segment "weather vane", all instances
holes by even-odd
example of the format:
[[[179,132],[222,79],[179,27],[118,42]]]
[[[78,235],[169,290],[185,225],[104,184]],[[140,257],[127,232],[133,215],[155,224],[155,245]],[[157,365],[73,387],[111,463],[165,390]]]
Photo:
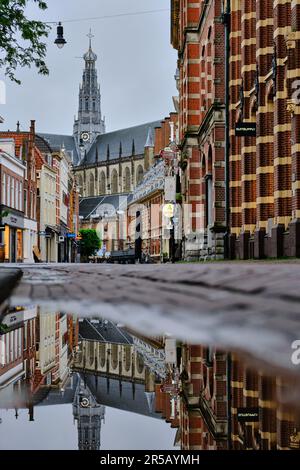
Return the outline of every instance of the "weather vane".
[[[89,38],[90,42],[90,47],[91,45],[91,41],[93,37],[94,39],[94,35],[92,33],[91,27],[89,33],[87,36]]]

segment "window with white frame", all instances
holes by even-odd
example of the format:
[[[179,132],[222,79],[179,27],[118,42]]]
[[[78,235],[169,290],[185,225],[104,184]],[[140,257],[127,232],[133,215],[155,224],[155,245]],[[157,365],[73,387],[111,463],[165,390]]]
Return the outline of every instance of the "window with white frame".
[[[6,205],[6,175],[4,172],[2,180],[2,204]]]
[[[11,190],[11,186],[10,188],[11,183],[10,181],[10,177],[11,176],[7,175],[7,206],[10,207],[11,201],[11,196],[10,198]]]

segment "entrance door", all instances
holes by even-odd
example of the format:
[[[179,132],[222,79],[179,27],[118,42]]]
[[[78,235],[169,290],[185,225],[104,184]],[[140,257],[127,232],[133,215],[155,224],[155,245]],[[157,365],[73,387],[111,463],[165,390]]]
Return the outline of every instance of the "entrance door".
[[[11,228],[10,231],[10,261],[13,263],[17,262],[16,261],[16,229]]]

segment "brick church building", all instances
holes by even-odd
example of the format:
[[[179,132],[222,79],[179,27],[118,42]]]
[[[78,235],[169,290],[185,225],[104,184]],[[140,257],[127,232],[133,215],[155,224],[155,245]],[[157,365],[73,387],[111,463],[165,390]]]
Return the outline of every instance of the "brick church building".
[[[85,65],[79,91],[78,115],[75,119],[73,130],[73,135],[66,135],[42,134],[43,138],[55,149],[59,150],[63,147],[72,159],[79,192],[82,198],[94,198],[119,194],[129,194],[142,181],[144,173],[147,169],[146,150],[150,142],[153,147],[154,128],[160,125],[160,121],[147,123],[133,127],[112,132],[106,132],[105,120],[102,115],[100,86],[98,80],[96,64],[97,57],[92,48],[92,37],[89,33],[89,48],[83,57]],[[95,208],[98,201],[95,200]]]

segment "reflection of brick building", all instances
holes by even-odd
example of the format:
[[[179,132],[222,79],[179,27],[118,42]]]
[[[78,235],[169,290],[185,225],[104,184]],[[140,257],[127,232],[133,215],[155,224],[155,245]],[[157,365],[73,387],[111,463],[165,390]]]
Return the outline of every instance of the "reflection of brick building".
[[[299,104],[293,94],[299,86],[296,81],[299,76],[299,47],[300,8],[298,2],[275,2],[271,0],[252,1],[231,1],[230,40],[231,55],[230,64],[230,94],[231,98],[230,111],[230,162],[232,255],[242,259],[253,258],[291,256],[299,256],[300,177],[299,168]],[[235,124],[239,123],[256,124],[256,134],[239,137],[235,136]]]
[[[298,437],[298,450],[300,447],[300,422],[293,411],[294,406],[290,407],[287,404],[287,400],[293,388],[293,381],[274,377],[269,377],[257,371],[249,370],[237,356],[233,354],[232,361],[231,393],[232,397],[232,432],[231,437],[233,449],[276,450],[286,450],[295,448],[296,442],[293,443],[293,437],[295,433]],[[238,418],[238,409],[257,409],[259,417],[258,421],[248,422],[244,422]]]
[[[227,448],[227,408],[226,355],[220,352],[214,353],[209,349],[199,346],[189,346],[187,345],[183,347],[182,356],[182,383],[183,399],[181,405],[180,415],[184,431],[182,434],[182,448],[192,450],[219,450]]]
[[[219,450],[223,449],[246,450],[263,450],[300,449],[300,422],[295,411],[291,390],[297,390],[292,379],[269,376],[249,368],[237,354],[228,354],[198,345],[182,345],[181,350],[179,367],[181,372],[179,385],[167,379],[162,381],[162,385],[156,385],[156,410],[173,427],[178,427],[176,442],[180,441],[182,450]],[[297,391],[293,400],[297,400]]]
[[[181,165],[183,169],[182,182],[183,202],[192,206],[191,227],[185,234],[185,258],[196,258],[208,256],[219,257],[223,255],[223,238],[225,223],[224,200],[225,194],[224,187],[224,140],[225,136],[224,127],[225,110],[224,99],[225,94],[224,69],[224,28],[221,21],[221,1],[213,1],[207,2],[198,0],[191,3],[184,0],[172,0],[171,25],[171,39],[173,47],[178,50],[179,58],[178,64],[179,68],[178,84],[179,90],[179,118],[181,155]]]

